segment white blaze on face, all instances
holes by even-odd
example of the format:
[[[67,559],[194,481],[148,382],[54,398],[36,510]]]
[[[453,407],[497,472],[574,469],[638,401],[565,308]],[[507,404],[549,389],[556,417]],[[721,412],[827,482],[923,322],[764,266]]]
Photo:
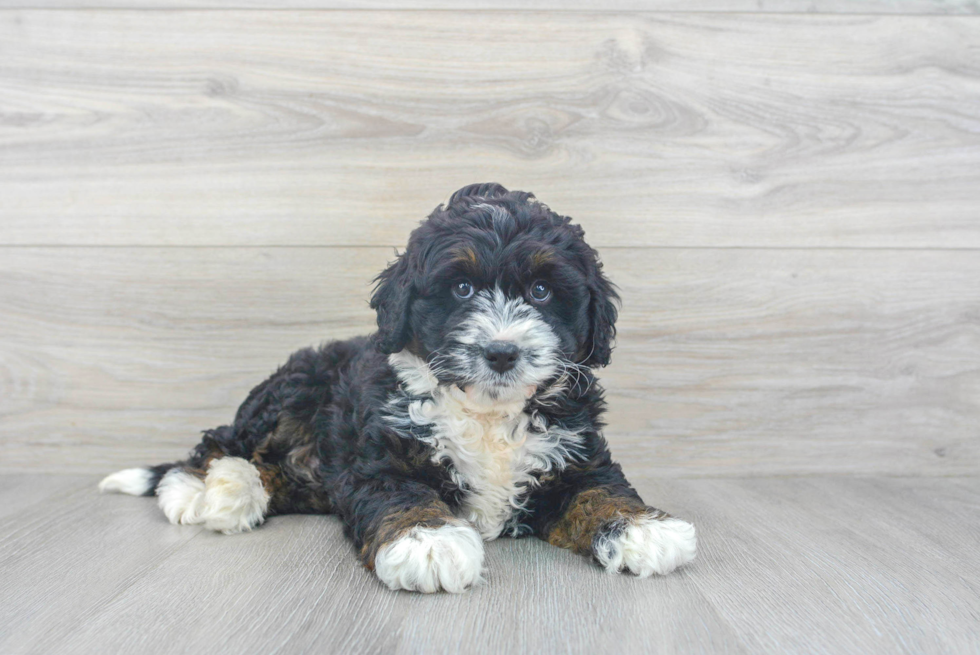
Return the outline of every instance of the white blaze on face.
[[[509,386],[525,394],[555,374],[559,366],[559,338],[536,309],[521,298],[509,298],[498,288],[479,291],[472,299],[470,313],[450,336],[453,345],[449,346],[444,357],[449,368],[470,378],[478,388]],[[520,354],[514,369],[499,375],[487,365],[482,353],[484,348],[493,341],[507,341],[518,345]]]

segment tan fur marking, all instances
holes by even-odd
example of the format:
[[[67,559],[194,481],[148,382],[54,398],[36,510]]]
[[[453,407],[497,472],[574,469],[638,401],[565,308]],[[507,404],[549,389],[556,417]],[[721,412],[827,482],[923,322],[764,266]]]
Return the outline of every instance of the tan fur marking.
[[[470,274],[475,275],[479,274],[479,264],[476,252],[469,247],[457,249],[452,251],[453,258],[451,262],[462,264],[468,270]]]
[[[227,456],[226,453],[212,446],[205,457],[200,468],[195,468],[187,466],[181,466],[182,470],[203,480],[206,478],[208,469],[209,469],[213,461]]]
[[[478,265],[477,257],[475,251],[471,248],[464,248],[458,252],[459,259],[466,261],[474,266]]]
[[[630,517],[645,513],[649,510],[639,499],[612,495],[606,488],[599,487],[580,492],[573,499],[565,512],[552,527],[548,533],[547,540],[550,544],[582,554],[587,554],[591,552],[593,538],[598,530],[611,521]]]
[[[254,462],[262,462],[266,459],[285,459],[287,465],[291,469],[290,473],[306,479],[313,480],[315,476],[314,471],[319,464],[315,451],[314,437],[303,423],[288,416],[284,416],[279,419],[277,427],[265,440],[256,447],[252,457]]]
[[[262,484],[270,498],[268,511],[270,515],[279,513],[290,503],[291,488],[289,482],[284,475],[280,466],[253,462],[259,473]]]
[[[437,528],[449,524],[463,524],[460,520],[454,517],[448,506],[439,500],[428,504],[394,512],[382,518],[378,527],[370,532],[361,549],[359,556],[365,567],[369,570],[373,570],[375,558],[382,547],[399,539],[416,526],[423,526],[429,528]]]
[[[541,250],[534,253],[531,257],[531,267],[539,267],[554,262],[554,253],[549,250]]]
[[[306,425],[288,416],[282,416],[276,428],[254,451],[251,461],[259,471],[263,485],[270,496],[269,515],[284,513],[330,512],[329,495],[316,484],[319,464],[313,437]]]

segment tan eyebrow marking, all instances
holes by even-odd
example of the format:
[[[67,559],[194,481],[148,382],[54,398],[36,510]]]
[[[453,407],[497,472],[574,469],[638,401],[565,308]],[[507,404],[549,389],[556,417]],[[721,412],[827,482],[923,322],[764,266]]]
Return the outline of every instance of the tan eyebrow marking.
[[[540,250],[531,255],[531,265],[534,267],[538,267],[555,261],[554,253],[551,250]]]
[[[464,264],[466,267],[475,273],[479,270],[477,256],[473,248],[466,247],[452,251],[453,258],[450,262]]]

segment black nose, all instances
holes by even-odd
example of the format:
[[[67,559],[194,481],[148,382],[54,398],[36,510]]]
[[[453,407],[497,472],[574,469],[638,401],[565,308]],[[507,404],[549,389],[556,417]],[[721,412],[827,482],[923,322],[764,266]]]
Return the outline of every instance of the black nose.
[[[519,356],[519,351],[518,347],[515,343],[507,341],[492,341],[484,349],[484,355],[490,367],[498,373],[503,373],[513,368],[517,361]]]

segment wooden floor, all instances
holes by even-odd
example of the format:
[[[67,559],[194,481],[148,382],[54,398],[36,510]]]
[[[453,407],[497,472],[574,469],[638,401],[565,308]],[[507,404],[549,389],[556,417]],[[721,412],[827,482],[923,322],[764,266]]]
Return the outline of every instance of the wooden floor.
[[[607,575],[583,558],[532,539],[502,539],[487,545],[487,583],[463,595],[424,596],[390,592],[359,566],[336,518],[316,516],[277,517],[250,534],[226,536],[167,523],[153,499],[97,495],[94,478],[15,475],[0,480],[0,653],[212,653],[216,654],[349,653],[976,653],[980,648],[980,478],[799,478],[638,480],[640,492],[699,526],[700,554],[694,565],[667,577],[647,579]]]

